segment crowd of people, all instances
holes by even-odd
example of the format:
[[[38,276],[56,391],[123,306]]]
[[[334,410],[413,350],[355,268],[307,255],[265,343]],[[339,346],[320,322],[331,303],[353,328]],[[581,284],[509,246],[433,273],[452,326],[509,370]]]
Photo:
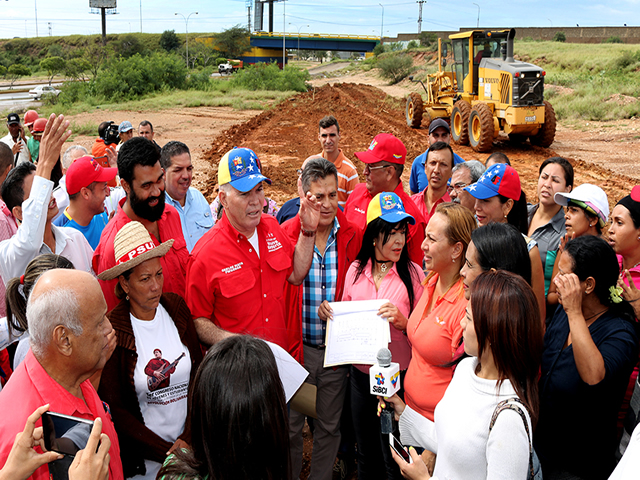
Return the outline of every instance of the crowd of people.
[[[364,165],[362,176],[340,148],[340,126],[332,115],[318,120],[319,154],[307,158],[298,169],[298,196],[279,206],[264,194],[265,175],[257,152],[235,147],[218,160],[218,195],[211,203],[191,184],[193,169],[189,147],[178,140],[158,145],[150,121],[140,122],[137,136],[131,121],[101,123],[91,153],[79,144],[64,148],[71,131],[63,115],[44,118],[29,110],[23,120],[14,112],[7,117],[8,136],[0,140],[0,289],[6,300],[0,306],[0,479],[56,479],[60,470],[71,480],[299,479],[303,462],[303,427],[308,423],[313,440],[309,479],[331,479],[357,467],[358,479],[631,479],[640,476],[640,387],[638,383],[640,291],[640,185],[610,208],[606,193],[595,184],[574,185],[573,164],[559,156],[546,159],[539,168],[536,203],[527,203],[518,173],[504,153],[495,152],[483,162],[454,154],[448,122],[438,118],[430,123],[428,149],[412,161],[408,190],[402,180],[408,152],[399,137],[382,132],[354,156]],[[378,315],[390,323],[389,349],[400,370],[400,391],[388,398],[369,394],[369,365],[324,366],[328,325],[334,320],[331,303],[383,299]],[[314,386],[313,415],[287,402],[273,348],[283,348],[308,371],[305,383]],[[93,421],[90,434],[85,435],[74,456],[55,450],[42,425],[51,412]],[[406,446],[408,457],[392,447],[377,418],[383,408],[394,410],[396,437]]]

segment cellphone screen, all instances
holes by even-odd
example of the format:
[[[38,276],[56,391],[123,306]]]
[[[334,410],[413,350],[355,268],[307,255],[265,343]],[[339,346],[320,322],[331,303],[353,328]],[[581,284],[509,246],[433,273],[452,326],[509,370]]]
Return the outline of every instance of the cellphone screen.
[[[390,444],[396,453],[402,457],[407,463],[412,463],[412,459],[405,447],[401,443],[393,434],[389,434],[389,438]]]
[[[74,456],[80,450],[85,448],[89,438],[93,425],[93,421],[51,412],[45,412],[42,417],[43,432],[45,447],[48,451],[54,451],[65,455]]]

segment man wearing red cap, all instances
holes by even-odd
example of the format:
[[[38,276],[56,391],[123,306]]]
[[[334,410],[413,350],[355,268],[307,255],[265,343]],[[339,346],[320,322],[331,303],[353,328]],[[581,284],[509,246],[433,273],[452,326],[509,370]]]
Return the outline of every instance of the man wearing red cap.
[[[364,231],[366,227],[366,213],[369,203],[375,195],[384,191],[396,193],[402,201],[408,214],[416,219],[415,225],[409,225],[409,232],[407,242],[410,259],[421,266],[423,262],[423,256],[421,245],[424,239],[426,224],[422,215],[409,196],[404,191],[401,177],[404,167],[407,151],[403,143],[393,135],[385,133],[380,133],[374,138],[367,151],[354,153],[356,157],[366,164],[364,172],[366,183],[358,184],[349,198],[345,207],[345,215],[350,222]]]
[[[36,167],[29,162],[19,165],[12,170],[3,184],[1,192],[7,206],[21,223],[15,235],[9,239],[0,242],[0,274],[5,283],[11,279],[22,275],[30,261],[38,255],[54,253],[65,257],[73,263],[76,269],[91,272],[92,249],[83,235],[75,229],[55,226],[51,222],[59,210],[52,194],[53,183],[50,179],[52,170],[59,158],[61,146],[71,133],[67,128],[69,124],[62,115],[57,118],[52,115],[49,119],[43,138],[41,148],[41,159]]]
[[[74,228],[83,234],[93,249],[98,246],[101,234],[109,219],[104,208],[104,200],[110,193],[107,182],[115,178],[117,172],[117,168],[104,168],[90,156],[83,156],[74,161],[69,168],[66,175],[66,189],[69,195],[69,205],[64,211],[53,223],[57,226],[64,226]]]

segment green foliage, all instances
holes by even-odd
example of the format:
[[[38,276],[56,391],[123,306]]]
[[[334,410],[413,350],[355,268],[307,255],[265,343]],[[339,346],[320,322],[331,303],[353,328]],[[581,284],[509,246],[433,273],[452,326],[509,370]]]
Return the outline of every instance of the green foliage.
[[[215,64],[216,62],[216,66],[220,65],[220,64],[228,62],[227,61],[227,59],[223,57],[219,57],[221,58],[217,58]]]
[[[250,50],[250,33],[246,28],[239,25],[236,25],[215,35],[214,40],[214,44],[224,57],[235,58]]]
[[[162,90],[169,89],[182,88],[186,83],[186,67],[179,57],[172,55],[155,53],[147,58],[137,54],[129,58],[119,58],[110,61],[95,81],[95,88],[96,94],[101,96],[108,100],[125,100],[138,98],[143,95]]]
[[[634,54],[632,51],[625,50],[621,54],[616,60],[614,66],[619,70],[623,70],[630,66],[635,64],[640,61],[640,51],[638,51]]]
[[[612,36],[601,42],[604,43],[615,43],[619,44],[623,43],[622,39],[618,36]]]
[[[49,84],[51,84],[52,80],[54,76],[63,72],[66,66],[66,62],[62,57],[58,56],[54,56],[52,57],[48,57],[44,59],[40,62],[40,68],[47,72]]]
[[[137,54],[143,55],[144,51],[144,48],[141,42],[137,36],[132,34],[127,34],[129,35],[125,35],[118,40],[115,45],[115,52],[125,58],[129,58]]]
[[[191,90],[208,91],[212,88],[212,80],[211,75],[213,72],[213,67],[206,67],[199,71],[192,71],[187,80],[187,88]]]
[[[49,46],[47,50],[47,56],[52,57],[63,57],[64,54],[63,49],[60,45],[56,44],[52,44],[54,45]]]
[[[295,91],[302,92],[307,90],[306,81],[310,79],[309,71],[289,66],[282,70],[275,63],[267,64],[262,64],[250,65],[238,71],[228,82],[232,88],[242,88],[248,90],[264,90],[287,91]]]
[[[86,80],[86,74],[91,71],[91,64],[84,58],[72,58],[66,62],[64,72],[66,76],[75,80],[83,81]]]
[[[220,55],[220,52],[204,42],[197,41],[190,44],[189,53],[189,59],[192,67],[206,67],[210,65],[213,65]]]
[[[412,40],[408,43],[407,48],[408,49],[414,49],[419,47],[419,45],[417,41],[416,40]]]
[[[175,30],[165,30],[162,34],[159,41],[160,45],[165,51],[170,52],[174,51],[180,46],[180,42],[176,34],[175,35]]]
[[[384,53],[385,49],[384,45],[380,43],[376,45],[373,50],[374,55],[377,56],[383,53]]]
[[[404,50],[403,45],[401,42],[392,42],[384,45],[386,53],[387,52],[396,52]]]
[[[553,39],[553,41],[558,42],[566,42],[566,37],[565,33],[561,31],[557,31],[554,36]]]
[[[420,37],[420,45],[424,47],[428,47],[435,43],[437,45],[438,36],[434,33],[430,32],[421,32]]]
[[[393,84],[397,83],[409,75],[413,68],[413,58],[409,55],[404,54],[400,55],[394,54],[396,55],[386,55],[378,59],[377,66],[380,68],[382,77],[388,80]]]
[[[13,64],[8,68],[7,72],[10,82],[10,87],[12,87],[17,79],[23,76],[27,76],[31,75],[31,70],[27,67],[23,65],[19,64]]]
[[[0,65],[0,76],[4,77],[7,73],[7,69],[4,65]]]

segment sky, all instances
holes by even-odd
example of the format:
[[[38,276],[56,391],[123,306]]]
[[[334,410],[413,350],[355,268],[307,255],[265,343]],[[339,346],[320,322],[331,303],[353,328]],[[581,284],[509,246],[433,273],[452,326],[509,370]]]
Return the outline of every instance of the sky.
[[[449,30],[475,26],[479,18],[480,27],[550,27],[559,28],[563,26],[640,26],[640,0],[618,0],[618,2],[559,0],[466,1],[427,0],[423,5],[422,31]],[[413,33],[418,31],[418,3],[414,0],[289,0],[274,4],[274,31],[305,32],[380,36],[382,30],[383,35],[394,37],[399,33]],[[247,0],[186,0],[177,3],[169,0],[117,0],[117,14],[107,16],[107,33],[141,32],[150,33],[158,33],[172,29],[179,33],[185,33],[185,18],[174,13],[189,16],[188,33],[218,32],[238,24],[247,26]],[[101,32],[100,14],[91,14],[88,0],[0,0],[0,38],[36,37],[36,11],[37,13],[37,36],[49,36],[49,27],[53,36],[76,34],[97,34]],[[265,17],[264,30],[269,28]],[[252,10],[252,28],[253,24],[253,0],[251,0]]]

